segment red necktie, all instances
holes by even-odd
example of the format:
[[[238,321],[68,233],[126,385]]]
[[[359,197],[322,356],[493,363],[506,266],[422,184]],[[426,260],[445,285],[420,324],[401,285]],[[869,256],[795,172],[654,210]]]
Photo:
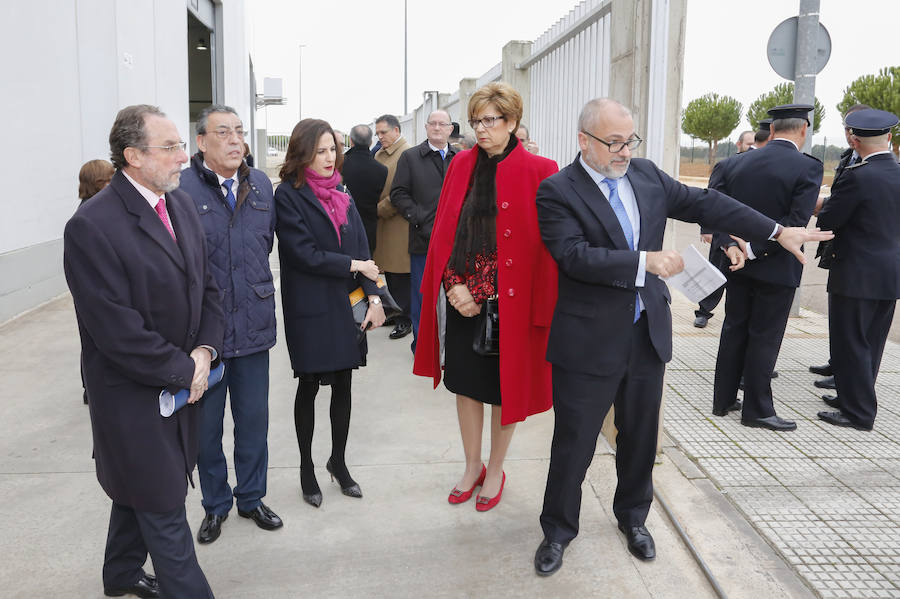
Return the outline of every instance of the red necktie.
[[[174,231],[167,215],[165,203],[165,199],[161,197],[156,205],[156,212],[173,239],[177,241]]]

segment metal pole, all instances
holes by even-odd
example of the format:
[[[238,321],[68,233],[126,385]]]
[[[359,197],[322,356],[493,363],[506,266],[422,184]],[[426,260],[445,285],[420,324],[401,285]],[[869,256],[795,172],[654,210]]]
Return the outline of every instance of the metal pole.
[[[407,34],[407,20],[408,16],[407,5],[407,0],[404,0],[404,96],[403,101],[404,111],[404,115],[408,114],[408,57]]]
[[[305,44],[299,44],[299,55],[298,78],[299,82],[298,95],[298,121],[302,119],[302,56],[302,48],[305,47]]]
[[[819,27],[819,18],[820,0],[800,0],[796,48],[794,102],[799,103],[814,105],[815,95],[816,60],[816,50]],[[802,151],[809,153],[812,146],[813,127],[810,125],[805,143]],[[809,113],[809,121],[813,124],[814,110]]]

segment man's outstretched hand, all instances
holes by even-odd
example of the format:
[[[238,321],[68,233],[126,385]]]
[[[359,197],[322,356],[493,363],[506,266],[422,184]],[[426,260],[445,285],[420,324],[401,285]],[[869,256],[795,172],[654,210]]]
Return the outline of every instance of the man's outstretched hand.
[[[833,239],[834,235],[832,231],[822,231],[818,228],[792,227],[784,227],[777,240],[782,247],[794,255],[802,264],[806,264],[807,261],[801,248],[802,244],[812,241],[827,241]]]

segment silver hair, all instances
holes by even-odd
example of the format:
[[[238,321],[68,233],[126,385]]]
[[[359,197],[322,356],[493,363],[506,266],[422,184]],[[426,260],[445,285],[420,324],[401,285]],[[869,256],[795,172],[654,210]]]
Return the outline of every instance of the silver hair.
[[[232,113],[240,119],[240,117],[234,108],[226,105],[215,104],[205,108],[199,113],[197,121],[197,134],[202,135],[207,133],[208,117],[214,113]]]
[[[604,110],[611,107],[617,108],[623,116],[631,117],[632,113],[629,109],[617,101],[610,98],[601,97],[590,100],[583,108],[579,116],[578,125],[579,130],[584,130],[597,119],[598,115]]]
[[[350,131],[350,139],[354,146],[368,147],[371,146],[373,137],[372,131],[369,125],[361,124],[353,127]]]
[[[771,131],[774,132],[799,131],[803,126],[807,124],[807,120],[804,118],[786,118],[782,119],[774,119],[771,125]]]

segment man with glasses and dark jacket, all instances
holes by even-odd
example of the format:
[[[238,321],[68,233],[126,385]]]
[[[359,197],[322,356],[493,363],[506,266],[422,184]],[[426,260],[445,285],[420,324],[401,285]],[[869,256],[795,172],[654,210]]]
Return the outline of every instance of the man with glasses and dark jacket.
[[[252,519],[261,529],[272,530],[282,527],[282,520],[261,501],[266,494],[269,366],[269,350],[276,341],[275,290],[269,259],[274,237],[275,215],[272,184],[263,172],[249,167],[243,160],[244,130],[241,120],[233,108],[214,104],[200,112],[197,123],[197,143],[199,150],[192,158],[190,167],[182,172],[180,189],[191,196],[206,234],[210,269],[223,293],[225,328],[222,360],[225,365],[224,380],[208,390],[200,404],[200,448],[198,466],[205,516],[196,537],[201,544],[211,543],[219,537],[223,523],[236,499],[239,516]],[[234,424],[234,462],[237,484],[233,489],[228,485],[227,464],[222,447],[224,408],[228,393]]]
[[[411,281],[410,286],[410,313],[414,338],[410,348],[415,352],[422,298],[420,288],[424,271],[429,242],[445,173],[456,151],[449,145],[448,140],[453,127],[449,114],[443,110],[435,110],[429,116],[426,123],[426,141],[405,151],[400,157],[390,193],[391,203],[409,224],[409,246]]]

